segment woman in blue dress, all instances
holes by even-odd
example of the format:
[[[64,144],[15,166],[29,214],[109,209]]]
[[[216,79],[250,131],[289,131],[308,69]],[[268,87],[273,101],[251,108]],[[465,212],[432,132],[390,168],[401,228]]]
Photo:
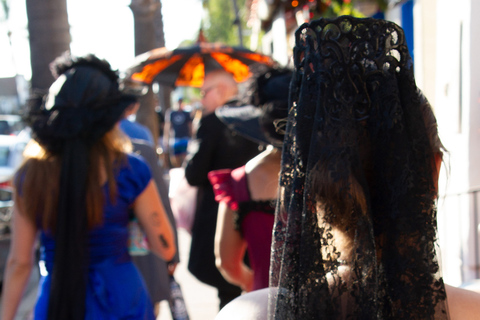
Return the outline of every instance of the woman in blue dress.
[[[4,283],[2,319],[13,319],[34,261],[35,240],[39,230],[41,245],[41,257],[49,274],[41,278],[34,319],[154,319],[153,310],[143,280],[131,261],[127,248],[129,213],[132,208],[146,235],[150,250],[168,261],[174,256],[176,250],[173,232],[147,165],[141,158],[128,153],[131,147],[118,128],[118,122],[127,106],[135,102],[135,97],[124,93],[119,88],[118,77],[107,62],[90,55],[80,58],[65,55],[53,63],[54,74],[57,78],[44,98],[32,100],[28,118],[34,137],[26,151],[26,160],[14,177],[15,201],[12,228],[12,241]]]

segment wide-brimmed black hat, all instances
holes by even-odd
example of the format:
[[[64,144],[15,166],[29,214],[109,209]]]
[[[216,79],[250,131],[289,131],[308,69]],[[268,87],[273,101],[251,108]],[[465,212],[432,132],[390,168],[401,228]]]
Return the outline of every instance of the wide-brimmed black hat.
[[[260,144],[269,144],[262,129],[261,130],[259,119],[263,113],[261,108],[251,105],[247,105],[239,107],[234,107],[227,105],[217,109],[216,112],[217,117],[223,122],[232,130],[247,138],[252,140]]]
[[[280,127],[282,122],[285,122],[288,114],[288,91],[292,73],[286,69],[272,69],[263,73],[256,77],[252,84],[251,90],[247,90],[247,94],[251,96],[249,103],[238,106],[238,104],[232,105],[226,105],[216,110],[216,116],[232,130],[245,137],[264,146],[270,144],[280,148],[283,144],[283,131]]]

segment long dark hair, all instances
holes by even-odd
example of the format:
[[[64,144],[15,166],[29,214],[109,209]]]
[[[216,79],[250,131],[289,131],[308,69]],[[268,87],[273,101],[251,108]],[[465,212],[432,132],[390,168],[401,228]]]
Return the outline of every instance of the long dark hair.
[[[61,166],[61,156],[50,153],[33,140],[28,144],[24,153],[25,159],[15,175],[14,186],[18,194],[17,200],[21,201],[22,211],[34,224],[39,224],[42,228],[52,234],[55,233],[57,218],[60,170]],[[109,187],[109,199],[113,202],[115,198],[117,188],[114,176],[118,166],[126,162],[126,153],[132,150],[131,141],[117,128],[113,128],[94,144],[89,151],[89,166],[87,176],[86,207],[88,228],[90,229],[103,223],[103,206],[105,201],[99,180],[99,172],[103,166],[107,174],[106,182]]]
[[[52,85],[47,95],[30,100],[27,122],[32,127],[32,137],[41,147],[40,157],[29,158],[16,175],[16,186],[25,206],[27,215],[37,223],[37,217],[41,216],[40,222],[55,239],[55,250],[48,310],[48,319],[58,320],[71,319],[84,319],[88,263],[88,229],[103,222],[101,212],[103,201],[98,175],[102,166],[106,169],[108,184],[113,186],[113,159],[121,157],[121,149],[110,135],[106,135],[123,115],[125,108],[136,101],[136,97],[123,94],[119,89],[118,76],[110,67],[109,63],[92,55],[78,58],[65,54],[53,63],[52,70],[57,79]],[[31,205],[26,203],[35,198]],[[39,206],[33,208],[35,201]],[[44,190],[38,189],[45,186]]]

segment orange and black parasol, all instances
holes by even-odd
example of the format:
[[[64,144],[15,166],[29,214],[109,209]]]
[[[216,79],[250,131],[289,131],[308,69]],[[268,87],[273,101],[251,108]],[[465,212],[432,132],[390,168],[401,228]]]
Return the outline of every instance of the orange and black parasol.
[[[181,47],[173,50],[169,50],[165,48],[158,48],[147,52],[136,57],[135,64],[129,69],[128,73],[131,80],[147,84],[155,82],[176,87],[182,86],[195,87],[201,87],[206,73],[210,71],[222,68],[233,74],[236,81],[241,82],[247,79],[250,75],[249,65],[260,64],[271,66],[275,63],[269,56],[254,52],[242,47],[233,47],[217,43],[200,42],[192,46],[186,47]]]

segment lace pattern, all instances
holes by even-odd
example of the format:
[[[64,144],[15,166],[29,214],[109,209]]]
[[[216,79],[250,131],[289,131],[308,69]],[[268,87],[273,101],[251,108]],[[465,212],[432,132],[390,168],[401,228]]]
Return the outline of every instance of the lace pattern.
[[[421,97],[413,76],[413,67],[402,29],[392,22],[373,19],[360,19],[344,16],[333,20],[321,19],[302,26],[297,30],[294,54],[295,71],[290,90],[290,109],[283,152],[281,177],[282,199],[277,205],[272,249],[270,286],[279,288],[269,299],[269,319],[448,319],[445,291],[435,251],[436,229],[435,189],[432,176],[433,150],[422,118]]]

